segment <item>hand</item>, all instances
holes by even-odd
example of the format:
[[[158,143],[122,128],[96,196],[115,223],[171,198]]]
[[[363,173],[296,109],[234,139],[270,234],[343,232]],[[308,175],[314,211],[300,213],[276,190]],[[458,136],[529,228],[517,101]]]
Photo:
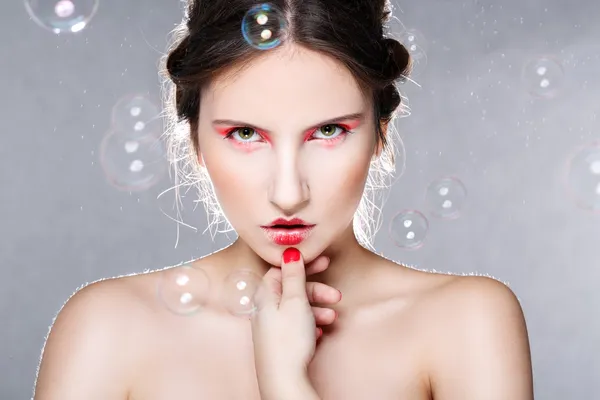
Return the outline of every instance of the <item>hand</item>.
[[[283,252],[281,268],[273,267],[265,275],[255,295],[254,299],[256,310],[251,319],[255,361],[258,376],[262,375],[273,381],[291,379],[302,376],[306,371],[316,349],[316,340],[322,335],[322,330],[316,325],[330,325],[338,317],[332,309],[320,307],[312,307],[310,303],[320,303],[324,305],[332,305],[341,301],[341,292],[322,283],[314,282],[306,283],[306,276],[324,271],[329,266],[329,258],[320,257],[313,261],[306,269],[300,252],[294,248],[288,248]]]

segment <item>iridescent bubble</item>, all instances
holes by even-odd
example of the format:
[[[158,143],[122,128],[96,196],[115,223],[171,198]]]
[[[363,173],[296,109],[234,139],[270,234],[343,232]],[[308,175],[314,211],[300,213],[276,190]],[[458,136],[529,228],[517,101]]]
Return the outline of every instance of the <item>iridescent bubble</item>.
[[[580,208],[594,212],[600,212],[600,142],[596,142],[579,149],[570,157],[567,164],[566,179],[567,190]]]
[[[160,113],[159,107],[146,97],[141,95],[134,95],[125,97],[119,100],[112,109],[112,123],[115,130],[123,132],[132,136],[143,136],[150,133],[156,133],[160,132],[161,128],[159,115]]]
[[[233,315],[240,317],[245,317],[249,318],[256,309],[254,301],[254,296],[261,282],[261,278],[254,273],[248,270],[237,270],[228,275],[224,283],[224,287],[222,293],[222,301],[227,310]]]
[[[416,29],[407,29],[401,34],[399,40],[405,47],[410,54],[412,63],[412,67],[411,76],[416,76],[427,64],[427,41],[423,35]]]
[[[406,249],[417,249],[422,246],[428,233],[429,225],[427,218],[421,213],[415,210],[404,210],[395,215],[390,222],[389,231],[390,238],[396,246]]]
[[[564,71],[562,65],[556,60],[550,57],[544,56],[531,59],[527,62],[523,68],[522,75],[522,80],[525,90],[535,97],[542,98],[550,98],[555,97],[562,88],[564,84]]]
[[[174,267],[160,272],[157,288],[157,296],[164,306],[170,311],[175,314],[182,315],[190,315],[199,311],[208,302],[210,284],[208,276],[203,270],[183,265],[185,266]]]
[[[30,17],[36,24],[57,34],[66,32],[75,33],[84,29],[95,14],[98,8],[99,0],[25,0],[25,6]]]
[[[461,181],[452,177],[443,177],[432,182],[428,187],[426,191],[425,199],[429,212],[436,217],[447,219],[453,219],[458,217],[465,204],[467,195],[467,190]]]
[[[277,47],[281,42],[285,30],[287,26],[286,20],[282,12],[277,8],[270,4],[266,3],[254,7],[249,10],[244,17],[242,23],[242,34],[247,43],[260,50],[268,50]]]
[[[110,184],[119,189],[129,191],[138,191],[145,190],[157,183],[168,169],[163,142],[156,137],[149,135],[142,137],[132,136],[121,132],[111,131],[105,135],[100,145],[100,161],[107,179]]]

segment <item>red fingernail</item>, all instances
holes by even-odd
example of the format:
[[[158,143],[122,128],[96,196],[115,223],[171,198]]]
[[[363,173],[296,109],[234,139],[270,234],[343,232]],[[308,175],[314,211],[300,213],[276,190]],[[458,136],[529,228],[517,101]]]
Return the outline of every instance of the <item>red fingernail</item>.
[[[300,260],[300,253],[298,249],[291,247],[286,249],[283,253],[283,261],[285,264],[293,262],[296,262]]]

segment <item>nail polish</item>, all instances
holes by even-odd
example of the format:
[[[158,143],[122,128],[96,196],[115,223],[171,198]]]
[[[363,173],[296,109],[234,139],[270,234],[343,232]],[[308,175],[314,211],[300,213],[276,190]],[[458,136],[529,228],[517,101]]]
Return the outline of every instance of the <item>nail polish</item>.
[[[287,264],[292,262],[296,262],[300,260],[300,253],[298,249],[291,247],[285,250],[283,254],[283,260],[284,264]]]

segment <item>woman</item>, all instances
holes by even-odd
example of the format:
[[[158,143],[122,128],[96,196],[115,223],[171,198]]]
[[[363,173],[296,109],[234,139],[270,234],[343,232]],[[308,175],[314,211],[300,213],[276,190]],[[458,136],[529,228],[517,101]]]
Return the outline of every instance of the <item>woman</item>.
[[[291,399],[531,400],[533,396],[530,356],[526,328],[519,302],[509,288],[494,279],[433,274],[396,264],[369,250],[374,207],[370,195],[390,170],[393,152],[388,125],[402,101],[394,83],[409,73],[409,55],[400,43],[384,35],[383,23],[390,17],[389,6],[384,0],[277,0],[263,6],[248,0],[194,0],[188,9],[186,21],[165,65],[173,85],[174,122],[168,133],[173,156],[182,166],[178,174],[199,183],[208,210],[222,212],[239,236],[229,247],[191,263],[193,270],[202,270],[212,283],[203,311],[187,319],[171,314],[156,301],[154,292],[167,270],[97,282],[77,292],[60,311],[48,338],[38,376],[35,400]],[[220,298],[227,276],[242,268],[263,277],[254,299],[256,310],[249,319],[236,318],[225,311]]]

